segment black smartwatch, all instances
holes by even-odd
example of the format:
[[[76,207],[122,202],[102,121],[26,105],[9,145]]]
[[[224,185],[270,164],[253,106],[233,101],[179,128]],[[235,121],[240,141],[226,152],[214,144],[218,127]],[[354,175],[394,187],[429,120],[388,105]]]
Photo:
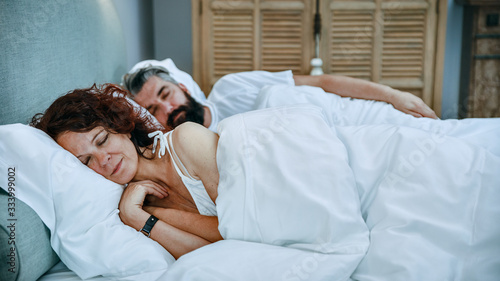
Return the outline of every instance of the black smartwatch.
[[[148,237],[150,237],[150,233],[153,227],[159,219],[152,215],[151,215],[146,222],[144,226],[140,231],[141,232]]]

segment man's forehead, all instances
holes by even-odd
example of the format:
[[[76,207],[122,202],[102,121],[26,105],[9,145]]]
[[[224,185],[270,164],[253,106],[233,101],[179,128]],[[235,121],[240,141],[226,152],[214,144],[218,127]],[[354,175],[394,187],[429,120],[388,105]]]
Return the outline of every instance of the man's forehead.
[[[161,87],[165,86],[167,82],[156,76],[151,76],[146,82],[141,89],[137,94],[134,99],[139,104],[144,106],[143,103],[147,103],[152,101],[151,100],[155,98],[158,92],[161,88]]]

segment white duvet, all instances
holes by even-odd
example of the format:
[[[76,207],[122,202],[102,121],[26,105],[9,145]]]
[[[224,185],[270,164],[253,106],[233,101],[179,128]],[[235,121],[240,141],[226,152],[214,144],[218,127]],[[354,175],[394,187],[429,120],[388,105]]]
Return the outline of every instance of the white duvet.
[[[235,280],[371,280],[498,280],[500,273],[500,178],[500,158],[472,142],[401,126],[384,125],[335,127],[328,123],[318,108],[306,106],[295,106],[258,111],[235,116],[225,120],[219,125],[220,138],[217,157],[220,174],[219,192],[217,206],[221,233],[226,240],[195,251],[181,258],[167,273],[170,278],[189,280]],[[239,242],[243,240],[257,243]]]
[[[500,176],[500,158],[481,148],[455,138],[430,134],[413,128],[380,125],[376,126],[337,128],[339,135],[349,152],[349,161],[356,178],[356,185],[360,194],[362,214],[370,231],[370,248],[352,278],[360,280],[497,280],[500,276],[500,226],[497,222],[500,218]]]

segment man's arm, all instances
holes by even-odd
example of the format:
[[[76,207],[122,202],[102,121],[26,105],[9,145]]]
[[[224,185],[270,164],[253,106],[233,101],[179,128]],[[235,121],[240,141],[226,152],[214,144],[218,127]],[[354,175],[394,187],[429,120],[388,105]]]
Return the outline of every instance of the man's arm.
[[[326,92],[334,93],[343,97],[348,97],[372,100],[384,101],[393,105],[397,109],[405,113],[410,114],[416,117],[422,117],[437,118],[435,112],[430,108],[418,97],[410,93],[397,90],[385,85],[380,84],[360,79],[338,75],[325,75],[316,76],[304,75],[293,75],[295,85],[306,85],[320,87]]]

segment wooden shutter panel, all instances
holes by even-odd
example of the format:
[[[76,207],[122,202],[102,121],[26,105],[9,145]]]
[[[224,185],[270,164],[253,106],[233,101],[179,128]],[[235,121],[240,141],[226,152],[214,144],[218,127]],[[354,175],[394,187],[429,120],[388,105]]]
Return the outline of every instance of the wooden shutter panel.
[[[193,22],[200,25],[201,35],[193,35],[193,39],[195,48],[200,48],[201,53],[194,56],[201,61],[197,70],[195,67],[195,79],[202,82],[200,86],[204,92],[208,93],[215,82],[221,77],[230,73],[254,70],[278,71],[291,69],[296,74],[308,73],[312,49],[312,29],[310,15],[310,0],[229,0],[202,0],[198,3],[200,11],[199,15],[193,11],[194,17],[201,17]]]
[[[232,72],[245,71],[251,70],[253,65],[252,60],[253,47],[252,44],[252,14],[244,11],[234,12],[214,13],[212,42],[213,46],[214,75],[219,77]]]
[[[379,82],[385,84],[401,89],[407,90],[424,99],[428,104],[432,104],[432,88],[434,81],[434,64],[435,48],[436,26],[436,0],[432,1],[414,1],[382,2],[383,28],[381,63],[382,64]]]
[[[432,104],[432,98],[434,67],[434,61],[436,42],[436,0],[418,0],[406,1],[374,0],[370,1],[352,0],[328,0],[323,5],[323,10],[329,11],[323,19],[325,29],[323,35],[327,37],[322,46],[326,50],[323,54],[326,72],[346,75],[373,81],[411,92],[423,98],[428,104]]]
[[[262,1],[260,4],[261,26],[261,56],[258,63],[255,65],[256,69],[261,69],[269,71],[279,71],[291,69],[296,74],[306,73],[311,55],[312,29],[310,18],[310,1],[273,0],[275,1]]]
[[[254,5],[252,0],[245,1],[201,1],[201,11],[203,11],[201,23],[201,43],[201,69],[197,69],[202,73],[200,86],[203,91],[207,93],[215,82],[221,77],[230,73],[245,71],[249,71],[253,69],[254,37]]]
[[[373,24],[375,16],[375,3],[372,1],[325,1],[328,5],[327,12],[323,18],[325,23],[323,25],[328,36],[324,36],[322,40],[327,44],[325,49],[329,52],[327,58],[324,62],[326,72],[344,75],[369,80],[373,80],[373,54],[375,29]]]

